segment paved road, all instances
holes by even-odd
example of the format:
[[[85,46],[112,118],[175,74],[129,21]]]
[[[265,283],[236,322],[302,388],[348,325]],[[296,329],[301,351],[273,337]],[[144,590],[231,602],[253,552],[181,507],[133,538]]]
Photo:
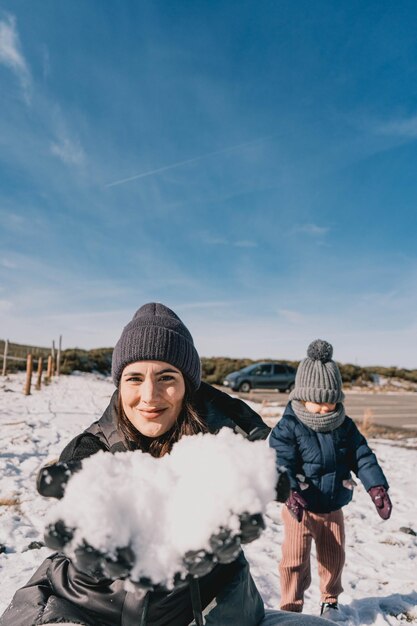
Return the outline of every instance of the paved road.
[[[362,420],[366,415],[377,425],[414,429],[412,430],[417,430],[417,393],[406,393],[397,392],[393,393],[346,393],[345,406],[347,414],[355,420]],[[274,403],[277,402],[284,406],[288,400],[288,394],[274,391],[264,390],[255,390],[247,394],[238,394],[241,398],[256,402]],[[227,388],[221,388],[227,392]]]
[[[371,420],[375,423],[380,425],[413,429],[417,429],[417,393],[391,393],[361,394],[351,393],[346,395],[345,405],[347,414],[355,419],[363,419],[365,411],[369,412]]]

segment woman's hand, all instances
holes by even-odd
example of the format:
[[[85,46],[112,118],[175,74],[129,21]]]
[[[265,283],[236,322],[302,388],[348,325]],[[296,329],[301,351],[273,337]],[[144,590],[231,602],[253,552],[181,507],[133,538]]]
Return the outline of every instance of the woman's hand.
[[[74,550],[74,557],[72,560],[74,567],[81,572],[97,578],[104,578],[113,580],[127,578],[135,562],[135,556],[133,551],[129,546],[116,548],[115,555],[105,554],[84,541],[81,545],[77,546]],[[74,534],[74,529],[68,528],[61,519],[46,528],[44,536],[45,543],[50,549],[61,551],[65,551],[65,547],[72,541]]]
[[[81,469],[82,465],[81,461],[71,461],[67,462],[59,462],[43,467],[39,472],[37,478],[37,490],[42,496],[60,499],[63,497],[67,483],[73,474]]]

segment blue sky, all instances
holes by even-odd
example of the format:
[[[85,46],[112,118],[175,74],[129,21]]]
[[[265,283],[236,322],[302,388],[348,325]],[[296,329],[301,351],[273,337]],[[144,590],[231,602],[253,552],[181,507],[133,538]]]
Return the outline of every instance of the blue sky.
[[[190,328],[201,355],[302,358],[309,342],[318,336],[333,342],[336,359],[346,362],[417,367],[417,41],[415,34],[417,7],[415,1],[289,1],[167,0],[108,2],[89,0],[0,0],[0,338],[46,346],[61,333],[65,347],[112,346],[136,309],[147,301],[161,301],[175,310]]]

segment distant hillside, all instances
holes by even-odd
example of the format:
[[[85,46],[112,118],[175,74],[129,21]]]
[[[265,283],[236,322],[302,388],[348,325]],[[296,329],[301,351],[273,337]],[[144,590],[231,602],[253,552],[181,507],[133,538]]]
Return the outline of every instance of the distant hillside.
[[[374,366],[364,367],[356,365],[339,363],[343,381],[347,385],[360,385],[367,386],[377,381],[378,377],[389,381],[394,380],[407,382],[414,386],[417,382],[417,369],[410,370],[405,368]],[[89,350],[85,350],[77,348],[73,348],[62,351],[61,358],[61,373],[68,374],[76,370],[84,372],[97,372],[108,376],[111,371],[111,360],[113,348],[100,348]],[[201,357],[203,378],[206,382],[221,385],[226,375],[234,371],[261,360],[245,359],[236,359],[225,357]],[[50,348],[42,348],[9,343],[9,354],[25,357],[30,349],[34,356],[47,356],[50,352]],[[8,371],[25,368],[25,363],[9,361],[8,366]],[[297,368],[299,361],[276,359],[277,362],[285,362]],[[0,361],[2,365],[2,357],[4,350],[4,340],[0,340]],[[264,359],[268,362],[272,359]]]
[[[47,357],[51,352],[51,348],[39,347],[28,345],[20,344],[9,342],[8,347],[8,355],[11,356],[26,359],[27,354],[31,353],[33,357]],[[5,345],[5,341],[0,339],[0,360],[2,364]]]
[[[366,386],[371,385],[379,381],[379,379],[400,380],[404,381],[412,385],[417,384],[417,369],[409,370],[402,368],[377,366],[367,367],[361,367],[357,365],[338,363],[341,373],[343,381],[345,385],[359,385]],[[202,357],[202,362],[203,378],[208,382],[212,384],[221,384],[227,374],[231,372],[261,360],[241,359],[234,359],[223,357],[214,357],[210,358]],[[299,361],[295,361],[282,359],[276,359],[276,362],[284,362],[298,368]],[[272,359],[265,359],[266,362]]]

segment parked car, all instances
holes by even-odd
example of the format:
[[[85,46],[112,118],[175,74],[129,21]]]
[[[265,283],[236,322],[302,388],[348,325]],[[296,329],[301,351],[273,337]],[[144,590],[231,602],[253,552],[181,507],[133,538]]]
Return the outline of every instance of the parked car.
[[[258,389],[262,388],[277,389],[282,392],[292,390],[294,386],[296,370],[289,365],[280,363],[260,362],[248,366],[240,370],[228,374],[224,380],[223,385],[230,388],[235,391],[248,392],[252,389]]]

